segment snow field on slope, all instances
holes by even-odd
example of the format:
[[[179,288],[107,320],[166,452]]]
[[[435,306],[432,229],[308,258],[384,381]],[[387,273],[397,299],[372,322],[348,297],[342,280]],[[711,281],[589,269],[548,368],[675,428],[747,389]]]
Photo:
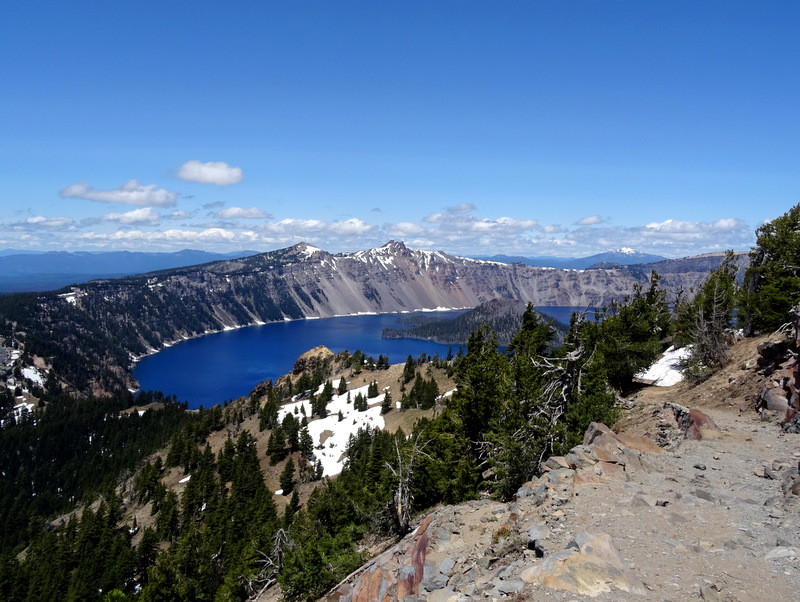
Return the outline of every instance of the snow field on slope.
[[[368,410],[361,412],[355,410],[353,401],[359,393],[366,397],[368,384],[339,395],[335,394],[327,406],[328,416],[323,419],[308,420],[308,429],[314,443],[314,457],[321,462],[325,476],[332,476],[340,473],[343,468],[343,455],[351,435],[355,435],[359,428],[364,429],[368,426],[372,429],[385,427],[380,405],[384,401],[385,393],[381,393],[376,397],[368,400],[371,406]],[[289,413],[295,414],[298,419],[302,417],[301,407],[303,407],[307,417],[311,417],[311,407],[308,399],[287,403],[279,408],[278,417],[279,423]],[[323,435],[327,430],[329,435],[323,444],[323,449],[318,449]],[[339,380],[333,382],[334,391],[338,388]],[[316,390],[316,395],[322,393],[322,385]],[[339,421],[338,414],[341,410],[344,419]],[[348,392],[352,402],[347,403]]]

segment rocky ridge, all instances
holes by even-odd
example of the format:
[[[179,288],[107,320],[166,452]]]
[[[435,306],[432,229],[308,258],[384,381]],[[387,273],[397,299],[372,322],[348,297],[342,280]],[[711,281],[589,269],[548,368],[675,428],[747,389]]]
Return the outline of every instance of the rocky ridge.
[[[486,499],[455,506],[440,507],[421,517],[415,531],[368,563],[327,596],[329,601],[396,600],[412,601],[523,600],[680,600],[771,601],[796,600],[800,585],[800,434],[784,433],[770,415],[760,416],[753,408],[760,387],[775,385],[777,374],[759,368],[752,359],[757,341],[738,342],[730,368],[694,389],[682,384],[667,388],[647,388],[627,402],[632,406],[618,433],[596,424],[587,433],[583,443],[565,456],[548,459],[543,476],[523,486],[509,504]]]

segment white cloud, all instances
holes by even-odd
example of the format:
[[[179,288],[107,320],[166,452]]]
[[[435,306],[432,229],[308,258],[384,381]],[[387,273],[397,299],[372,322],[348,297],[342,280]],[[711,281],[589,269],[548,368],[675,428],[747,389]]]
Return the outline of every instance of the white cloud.
[[[250,209],[239,207],[229,207],[216,212],[215,217],[223,219],[257,219],[268,218],[269,215],[256,207],[248,208]]]
[[[648,224],[641,230],[645,236],[655,236],[667,238],[701,238],[713,234],[728,233],[743,230],[748,228],[747,224],[737,218],[724,218],[711,222],[694,222],[672,219],[668,219],[661,222],[653,222]]]
[[[97,190],[85,183],[79,183],[71,185],[60,191],[59,195],[63,198],[79,198],[101,202],[118,203],[145,206],[155,206],[162,207],[174,205],[178,194],[159,188],[155,185],[143,185],[134,179],[115,189],[105,191]]]
[[[329,224],[330,231],[338,235],[345,236],[357,236],[364,235],[376,229],[375,226],[369,224],[357,218],[351,218],[344,221],[337,221]]]
[[[160,231],[145,232],[140,230],[119,230],[110,234],[100,233],[87,233],[77,237],[83,240],[101,242],[157,243],[179,244],[192,243],[228,243],[240,240],[251,240],[257,236],[253,232],[237,233],[220,228],[211,228],[200,231],[175,229]]]
[[[576,221],[576,225],[593,225],[603,223],[607,221],[598,215],[591,215],[593,216],[588,216],[580,219]]]
[[[296,239],[302,239],[311,235],[317,235],[324,239],[330,238],[360,236],[377,231],[376,226],[369,224],[358,218],[352,218],[342,221],[326,222],[314,219],[302,219],[288,218],[279,221],[265,224],[258,229],[277,236],[289,235]]]
[[[159,224],[160,214],[151,208],[147,207],[123,213],[110,213],[103,216],[103,221],[110,222],[117,222],[121,224],[128,225],[140,224],[155,225]]]
[[[49,229],[62,229],[74,227],[74,219],[66,217],[47,218],[43,216],[36,216],[25,219],[25,224],[32,227],[39,227]]]
[[[287,218],[276,222],[269,223],[263,225],[262,229],[267,232],[280,235],[285,234],[296,234],[301,236],[305,233],[316,233],[322,231],[327,227],[327,223],[320,220],[312,219],[305,219]]]
[[[169,214],[165,216],[167,219],[178,220],[191,218],[193,214],[182,210],[174,210]]]
[[[243,172],[241,168],[237,167],[232,167],[224,162],[209,162],[203,163],[196,160],[192,160],[183,164],[176,172],[177,177],[185,181],[189,181],[207,184],[214,184],[220,186],[225,186],[241,182],[243,178]]]
[[[390,224],[387,228],[387,232],[390,237],[404,239],[411,236],[417,236],[427,230],[423,227],[410,222],[400,222],[396,224]]]
[[[451,215],[462,215],[470,213],[476,209],[475,205],[471,203],[463,203],[450,207],[446,209],[447,213]]]

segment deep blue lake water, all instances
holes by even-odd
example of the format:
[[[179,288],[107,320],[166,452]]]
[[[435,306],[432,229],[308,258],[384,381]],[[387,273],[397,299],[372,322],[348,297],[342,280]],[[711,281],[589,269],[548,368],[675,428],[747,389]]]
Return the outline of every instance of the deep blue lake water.
[[[380,334],[385,327],[397,327],[406,315],[388,314],[384,315],[354,316],[275,323],[223,332],[185,341],[142,359],[133,370],[142,390],[158,390],[188,403],[190,408],[208,407],[248,394],[261,381],[277,378],[290,371],[297,357],[317,345],[325,345],[334,352],[362,350],[367,356],[387,355],[391,364],[402,362],[410,355],[416,358],[423,353],[445,357],[451,346],[413,339],[383,339]],[[539,308],[567,324],[572,308]],[[441,318],[455,315],[459,312],[439,312],[425,315]]]

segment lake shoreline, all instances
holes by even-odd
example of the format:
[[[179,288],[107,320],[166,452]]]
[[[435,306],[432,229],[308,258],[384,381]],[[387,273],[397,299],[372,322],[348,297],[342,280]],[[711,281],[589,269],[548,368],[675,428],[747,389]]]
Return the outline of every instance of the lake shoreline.
[[[134,375],[134,370],[137,364],[142,360],[157,354],[180,343],[205,337],[210,335],[219,334],[259,326],[326,319],[366,316],[377,316],[400,315],[419,313],[430,313],[468,310],[470,307],[452,308],[437,307],[432,309],[428,308],[388,312],[358,312],[347,314],[339,314],[331,316],[307,316],[302,318],[277,320],[266,322],[258,321],[248,324],[232,326],[227,326],[219,330],[213,330],[195,335],[189,335],[173,340],[167,341],[159,349],[151,348],[148,352],[138,355],[130,355],[129,371],[136,385],[136,389],[128,389],[133,393],[140,391],[139,381]]]

